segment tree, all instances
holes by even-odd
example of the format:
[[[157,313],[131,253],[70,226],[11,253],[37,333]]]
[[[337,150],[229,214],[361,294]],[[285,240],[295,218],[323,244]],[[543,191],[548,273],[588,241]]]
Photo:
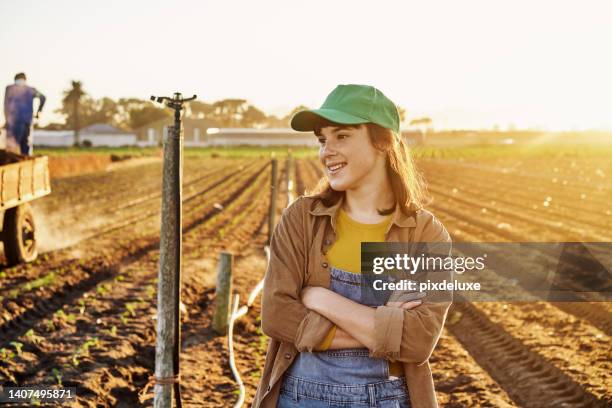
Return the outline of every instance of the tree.
[[[293,116],[297,113],[301,111],[311,109],[304,105],[299,105],[291,110],[286,116],[282,119],[286,127],[290,127],[290,123]]]
[[[116,126],[120,126],[117,120],[118,110],[117,102],[112,99],[104,96],[102,99],[92,100],[88,103],[88,107],[90,110],[86,118],[84,118],[83,126],[88,126],[97,123],[107,123]]]
[[[278,118],[278,117],[274,115],[270,115],[266,117],[265,126],[265,127],[270,128],[282,128],[287,127],[287,121],[284,117],[282,118]]]
[[[159,108],[154,106],[146,105],[139,109],[135,109],[130,112],[130,118],[129,125],[132,130],[134,130],[153,122],[157,121],[161,119],[170,118],[172,114],[169,109]]]
[[[432,126],[432,122],[431,118],[427,117],[423,117],[421,118],[416,118],[410,121],[409,125],[412,126],[418,126],[430,127]]]
[[[113,99],[106,97],[97,100],[90,97],[83,91],[82,87],[78,81],[73,81],[73,88],[64,92],[65,95],[63,100],[62,107],[56,111],[64,116],[65,122],[64,129],[73,129],[75,132],[75,144],[80,143],[79,136],[80,132],[83,128],[95,123],[106,123],[118,126],[118,105]]]
[[[239,127],[243,114],[247,108],[245,99],[225,99],[212,104],[214,111],[213,115],[215,120],[219,123],[221,127]]]
[[[87,95],[79,81],[72,81],[72,87],[64,92],[62,107],[56,111],[65,117],[65,125],[54,124],[54,128],[75,129],[75,144],[80,143],[79,136],[79,131],[85,127],[95,123],[107,123],[124,129],[134,131],[152,122],[173,117],[171,111],[149,101],[136,98],[121,98],[117,100],[107,97],[99,99],[94,99]],[[216,124],[220,127],[288,127],[291,119],[296,112],[309,108],[302,105],[295,108],[284,117],[279,118],[274,115],[267,115],[254,105],[250,104],[244,99],[224,99],[213,103],[194,101],[187,105],[186,116],[196,119],[206,119]]]
[[[134,110],[139,110],[145,105],[145,101],[135,98],[120,98],[117,102],[117,112],[116,119],[117,123],[121,126],[131,130],[130,117],[130,112]]]
[[[163,107],[158,107],[151,102],[134,98],[120,98],[117,104],[117,113],[116,115],[118,123],[123,127],[131,130],[135,130],[150,123],[166,118],[170,118],[172,114],[170,110]]]
[[[421,132],[423,143],[425,139],[427,132],[431,132],[433,130],[431,118],[427,117],[422,117],[420,118],[416,118],[410,121],[409,125],[415,127]]]
[[[241,126],[246,127],[259,127],[263,126],[266,122],[267,118],[266,114],[254,106],[249,104],[246,110],[242,113],[241,122]]]
[[[199,119],[213,119],[214,114],[215,110],[213,104],[211,104],[199,101],[194,101],[189,103],[187,109],[188,109],[187,114],[188,116]]]
[[[80,142],[79,139],[79,133],[81,126],[79,119],[80,102],[85,93],[83,90],[81,81],[72,80],[71,83],[71,89],[65,91],[63,101],[64,108],[70,107],[71,111],[71,116],[68,116],[66,121],[69,126],[71,125],[74,130],[74,144],[78,146]]]
[[[50,130],[55,131],[60,130],[64,130],[66,129],[66,125],[63,123],[52,122],[52,123],[47,124],[46,126],[40,127],[40,129],[45,130]]]
[[[400,123],[404,122],[406,118],[406,110],[402,107],[398,105],[397,108],[400,120]]]

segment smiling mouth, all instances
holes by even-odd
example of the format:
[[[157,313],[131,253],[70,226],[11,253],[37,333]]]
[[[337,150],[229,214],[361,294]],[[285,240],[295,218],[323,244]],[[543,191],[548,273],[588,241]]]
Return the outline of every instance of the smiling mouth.
[[[328,165],[326,166],[329,173],[331,174],[335,174],[338,172],[348,164],[346,163],[336,163],[338,164]]]

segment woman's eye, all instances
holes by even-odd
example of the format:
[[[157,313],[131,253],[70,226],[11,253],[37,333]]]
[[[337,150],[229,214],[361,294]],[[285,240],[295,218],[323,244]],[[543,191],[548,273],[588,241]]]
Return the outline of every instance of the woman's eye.
[[[319,144],[324,144],[326,140],[327,139],[319,138],[318,140]]]
[[[339,134],[338,137],[338,139],[344,139],[349,137],[349,135],[343,134]]]

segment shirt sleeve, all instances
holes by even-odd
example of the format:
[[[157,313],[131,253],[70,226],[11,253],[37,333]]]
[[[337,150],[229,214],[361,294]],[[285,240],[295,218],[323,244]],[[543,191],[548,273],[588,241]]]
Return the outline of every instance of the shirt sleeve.
[[[5,89],[4,102],[3,107],[4,105],[4,109],[5,121],[8,122],[9,118],[9,104],[10,94],[9,96],[10,91],[10,87],[7,86]]]
[[[40,112],[42,111],[46,101],[46,98],[44,94],[35,89],[34,92],[35,97],[39,97],[39,101],[38,112]]]
[[[265,274],[262,298],[262,330],[266,335],[279,341],[294,344],[299,351],[312,351],[323,342],[333,325],[330,320],[304,306],[300,298],[301,291],[305,284],[306,252],[304,214],[305,209],[303,199],[299,199],[284,211],[272,235],[270,246],[270,260]]]
[[[386,306],[378,306],[375,313],[375,344],[369,353],[371,357],[384,358],[394,361],[422,364],[428,360],[436,345],[441,334],[448,310],[451,304],[452,294],[449,301],[427,301],[426,297],[421,305],[410,310]],[[424,227],[421,241],[433,243],[449,243],[443,246],[450,251],[451,238],[445,228],[436,218],[432,216]]]

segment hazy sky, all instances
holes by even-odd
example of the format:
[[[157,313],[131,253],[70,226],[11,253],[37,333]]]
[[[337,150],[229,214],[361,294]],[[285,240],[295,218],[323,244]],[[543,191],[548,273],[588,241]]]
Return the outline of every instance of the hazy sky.
[[[79,79],[92,97],[147,97],[151,94],[197,93],[200,100],[209,101],[232,97],[244,98],[269,113],[284,114],[299,103],[317,107],[338,83],[364,83],[374,85],[407,110],[408,118],[429,114],[437,127],[490,127],[495,124],[564,129],[612,128],[612,3],[608,1],[517,0],[447,1],[317,1],[264,0],[260,1],[136,1],[0,0],[0,78],[8,85],[16,72],[26,71],[30,83],[49,97],[43,122],[58,118],[51,112],[60,105],[62,91],[68,87],[70,79]]]

